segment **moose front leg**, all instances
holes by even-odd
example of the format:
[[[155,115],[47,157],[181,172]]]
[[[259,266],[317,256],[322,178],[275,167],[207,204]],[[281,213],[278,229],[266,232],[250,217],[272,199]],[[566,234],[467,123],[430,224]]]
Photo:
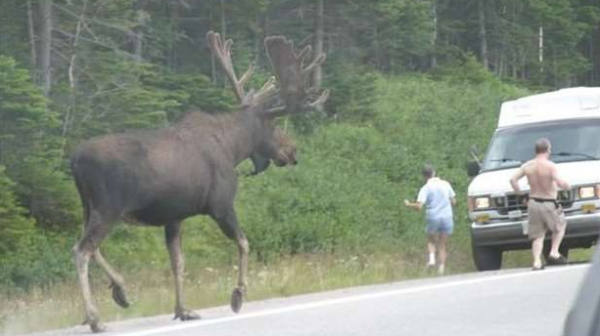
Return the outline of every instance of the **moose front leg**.
[[[93,255],[95,261],[102,267],[109,278],[111,282],[110,287],[112,290],[112,297],[114,301],[118,305],[123,308],[128,308],[130,304],[126,297],[125,292],[125,287],[123,277],[112,268],[104,258],[98,248]]]
[[[238,266],[239,270],[238,277],[238,286],[233,290],[231,300],[231,307],[234,312],[238,313],[242,306],[244,297],[248,288],[247,281],[248,265],[249,245],[247,240],[238,223],[235,211],[231,208],[221,216],[212,216],[226,236],[236,242],[238,249]]]
[[[167,247],[169,251],[172,269],[175,280],[176,299],[175,314],[174,319],[179,319],[182,321],[200,319],[200,316],[195,313],[184,308],[183,286],[184,274],[184,257],[181,246],[181,222],[176,222],[165,226],[165,235]]]
[[[103,239],[106,237],[114,220],[108,220],[109,216],[104,216],[96,211],[90,211],[90,215],[86,220],[82,237],[74,247],[73,250],[81,288],[84,301],[84,305],[86,317],[84,324],[89,324],[91,329],[94,333],[101,332],[106,330],[105,326],[100,322],[97,309],[94,304],[89,279],[89,263],[94,253],[98,248]]]
[[[234,312],[237,313],[239,312],[242,306],[243,302],[243,298],[246,292],[247,288],[248,258],[249,250],[249,246],[248,242],[242,231],[238,229],[238,233],[236,237],[236,241],[238,246],[238,261],[239,265],[238,282],[238,287],[233,290],[231,301],[231,307]]]

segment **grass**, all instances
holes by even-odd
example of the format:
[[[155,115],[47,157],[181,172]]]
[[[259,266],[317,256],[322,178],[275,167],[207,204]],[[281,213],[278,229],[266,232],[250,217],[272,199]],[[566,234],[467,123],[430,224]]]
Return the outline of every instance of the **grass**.
[[[358,255],[347,256],[324,254],[302,255],[281,257],[267,265],[254,261],[250,264],[248,300],[258,300],[371,284],[384,283],[433,276],[424,269],[424,251],[411,253]],[[77,325],[83,321],[83,312],[78,282],[70,280],[46,289],[34,289],[26,293],[7,295],[0,307],[0,335],[11,335],[29,332],[62,328]],[[103,321],[117,321],[131,318],[173,313],[174,297],[173,281],[169,267],[165,265],[164,269],[149,269],[125,274],[128,297],[133,304],[126,310],[117,307],[112,301],[106,278],[96,269],[93,273],[93,291]],[[186,276],[185,292],[187,307],[197,309],[227,304],[237,276],[237,269],[233,266],[214,268],[189,264]],[[450,249],[448,274],[454,274],[474,271],[469,254],[458,247]],[[528,267],[529,262],[529,251],[505,253],[505,267]],[[573,250],[571,259],[577,261],[589,260],[592,250]]]
[[[248,300],[258,300],[370,284],[384,283],[422,277],[431,276],[424,268],[423,255],[397,254],[343,256],[329,255],[303,255],[291,257],[283,257],[267,265],[255,262],[250,266]],[[83,311],[78,282],[72,280],[54,286],[48,289],[35,289],[26,293],[12,294],[4,300],[0,309],[0,335],[7,335],[69,327],[83,322]],[[93,292],[101,315],[104,321],[115,321],[138,317],[173,313],[174,301],[173,279],[167,264],[164,269],[143,270],[134,274],[125,274],[128,298],[134,303],[128,310],[120,309],[112,301],[106,278],[99,272],[94,272],[93,281]],[[237,276],[237,267],[210,268],[194,269],[194,265],[188,265],[185,288],[187,307],[195,309],[227,304]],[[459,273],[473,270],[467,264],[461,255],[454,255],[454,266],[449,267],[449,273]]]

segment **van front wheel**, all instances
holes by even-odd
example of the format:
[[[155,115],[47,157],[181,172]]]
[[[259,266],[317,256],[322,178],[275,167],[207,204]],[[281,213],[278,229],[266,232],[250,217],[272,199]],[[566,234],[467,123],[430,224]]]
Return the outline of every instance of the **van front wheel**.
[[[472,248],[472,253],[475,265],[478,271],[485,271],[500,270],[502,263],[502,251],[496,248],[488,247],[480,247],[473,245]]]

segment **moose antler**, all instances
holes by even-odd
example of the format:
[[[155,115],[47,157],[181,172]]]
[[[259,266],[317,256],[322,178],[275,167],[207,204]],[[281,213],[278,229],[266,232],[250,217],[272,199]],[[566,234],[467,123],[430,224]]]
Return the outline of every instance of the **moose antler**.
[[[269,112],[278,115],[290,113],[294,113],[323,104],[328,98],[329,94],[329,90],[325,90],[314,100],[316,88],[306,88],[307,76],[325,61],[326,57],[326,53],[319,53],[308,66],[304,67],[305,61],[312,50],[310,45],[304,47],[297,53],[294,48],[293,43],[282,36],[273,36],[265,39],[265,46],[273,69],[280,83],[280,95],[285,104],[284,106],[278,106],[270,109]]]
[[[265,46],[273,69],[280,84],[279,90],[275,85],[275,77],[270,77],[257,93],[252,91],[246,94],[244,86],[251,76],[254,69],[251,64],[239,80],[234,69],[231,57],[231,48],[233,43],[230,38],[224,42],[218,33],[211,31],[207,34],[208,44],[214,56],[218,61],[234,89],[235,96],[240,104],[263,105],[269,104],[278,93],[283,105],[268,107],[267,112],[273,117],[294,113],[321,105],[326,101],[329,95],[329,90],[325,90],[316,98],[316,88],[306,88],[306,78],[311,72],[325,61],[326,57],[325,53],[319,53],[308,66],[304,67],[304,63],[312,49],[310,45],[306,46],[297,53],[294,48],[293,43],[282,36],[266,37]]]
[[[245,83],[249,80],[255,68],[251,65],[249,67],[239,80],[236,75],[231,57],[231,49],[233,42],[230,38],[224,42],[219,34],[212,31],[209,31],[207,35],[208,44],[214,56],[219,62],[228,79],[233,87],[236,98],[241,105],[244,102],[247,95],[244,88]],[[275,96],[277,90],[274,84],[275,78],[271,76],[257,92],[251,92],[248,94],[253,104],[262,104]]]

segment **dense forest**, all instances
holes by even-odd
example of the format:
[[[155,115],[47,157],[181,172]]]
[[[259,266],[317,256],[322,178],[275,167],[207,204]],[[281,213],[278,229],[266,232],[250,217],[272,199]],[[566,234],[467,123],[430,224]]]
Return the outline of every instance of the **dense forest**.
[[[212,29],[234,40],[234,60],[240,71],[253,63],[257,69],[250,85],[258,86],[270,73],[262,43],[264,37],[282,33],[300,45],[312,43],[315,52],[325,51],[329,59],[311,78],[314,84],[332,89],[324,110],[280,121],[299,140],[300,164],[297,168],[274,169],[254,178],[242,178],[238,201],[242,223],[247,231],[255,258],[267,261],[270,255],[358,250],[371,251],[395,246],[420,233],[419,218],[400,209],[399,200],[413,195],[419,183],[418,166],[426,160],[438,165],[442,174],[464,191],[467,181],[463,169],[471,144],[485,145],[501,101],[533,91],[600,83],[600,28],[600,3],[588,0],[133,0],[0,0],[0,287],[28,289],[32,286],[46,285],[74,275],[70,251],[81,229],[81,207],[68,167],[68,156],[80,141],[98,135],[135,129],[164,127],[194,108],[217,114],[233,109],[235,101],[206,45],[205,34]],[[166,261],[160,232],[119,227],[107,242],[108,255],[119,265],[149,265],[150,260]],[[226,260],[230,245],[211,225],[190,226],[189,253],[201,260]]]

